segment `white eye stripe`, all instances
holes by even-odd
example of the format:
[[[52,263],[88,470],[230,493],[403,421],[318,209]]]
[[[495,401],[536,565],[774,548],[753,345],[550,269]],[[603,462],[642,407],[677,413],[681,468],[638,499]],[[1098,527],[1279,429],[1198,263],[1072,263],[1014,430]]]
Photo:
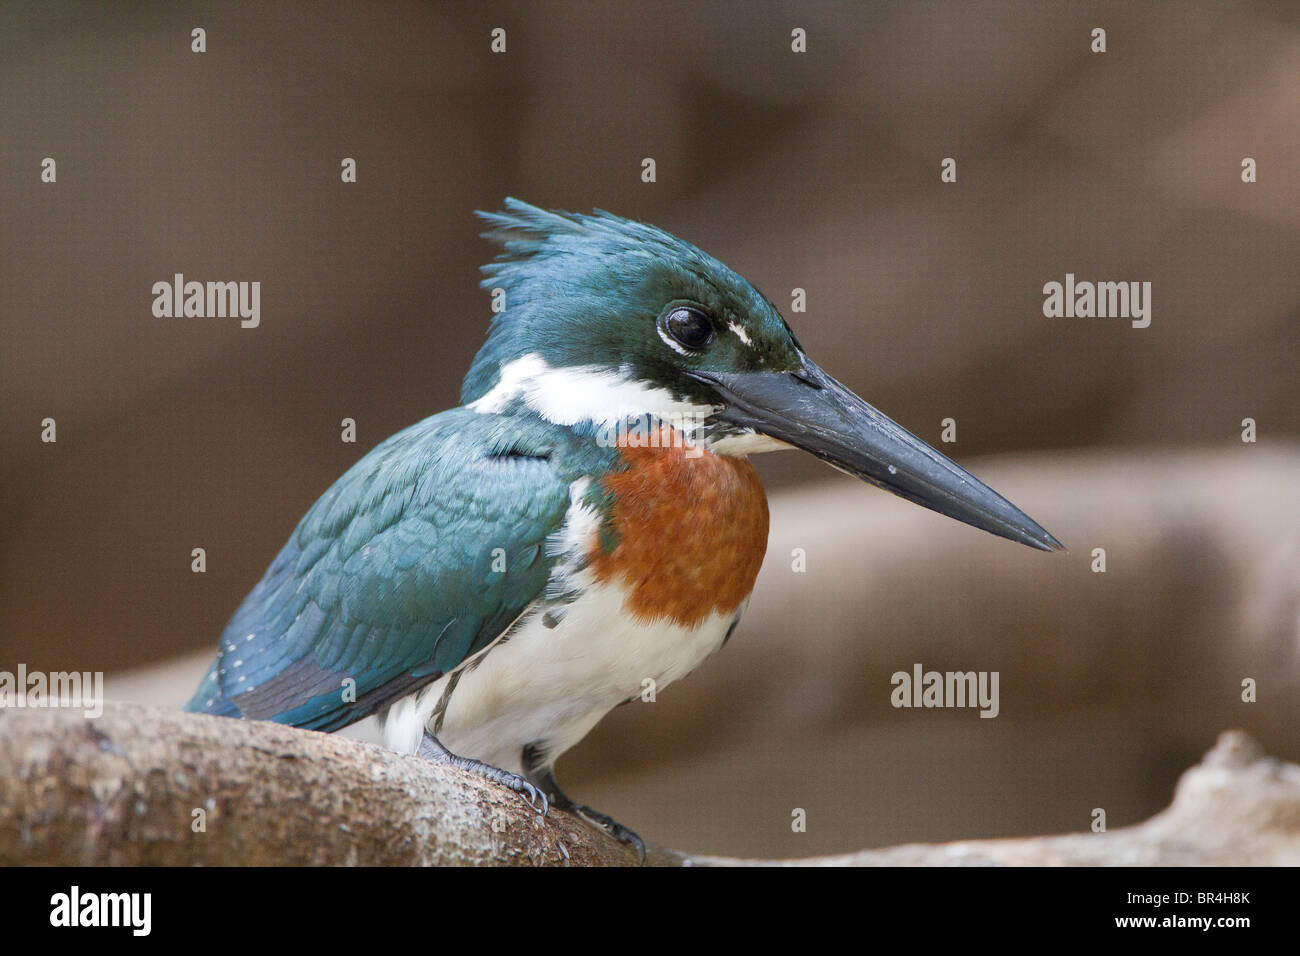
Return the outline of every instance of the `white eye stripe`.
[[[679,343],[666,333],[662,327],[657,327],[658,334],[662,341],[679,354],[688,357],[691,353]]]
[[[747,346],[753,347],[752,340],[743,326],[736,322],[732,322],[728,324],[728,329],[739,338],[741,342]]]

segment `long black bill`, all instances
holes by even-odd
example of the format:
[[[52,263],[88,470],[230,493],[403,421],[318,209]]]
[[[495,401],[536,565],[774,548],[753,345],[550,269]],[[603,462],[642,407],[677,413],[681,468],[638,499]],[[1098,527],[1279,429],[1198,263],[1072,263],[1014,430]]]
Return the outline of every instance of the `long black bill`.
[[[718,417],[732,424],[781,440],[811,453],[839,469],[922,506],[994,534],[1045,551],[1065,550],[1062,544],[1035,521],[962,468],[888,418],[805,358],[803,368],[797,372],[692,372],[692,376],[714,386],[728,406]]]

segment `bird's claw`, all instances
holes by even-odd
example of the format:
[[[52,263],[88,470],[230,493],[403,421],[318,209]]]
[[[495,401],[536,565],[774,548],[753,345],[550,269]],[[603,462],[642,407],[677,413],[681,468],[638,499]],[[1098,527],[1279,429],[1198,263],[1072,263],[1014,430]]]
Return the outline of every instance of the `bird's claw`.
[[[526,800],[531,808],[544,818],[549,811],[549,799],[544,791],[536,787],[522,776],[500,769],[480,760],[458,756],[450,752],[432,735],[426,734],[417,752],[421,756],[434,762],[445,763],[479,775],[494,783],[516,792]]]
[[[643,840],[634,831],[604,814],[582,805],[574,805],[573,810],[584,819],[603,830],[617,841],[634,849],[638,855],[640,864],[644,864],[646,860],[646,848]]]
[[[549,801],[545,793],[520,778],[515,778],[523,782],[523,788],[516,791],[526,798],[530,807],[542,817],[547,815],[549,808]],[[540,800],[540,808],[537,804]]]
[[[521,776],[485,764],[477,768],[468,768],[478,770],[494,782],[515,792],[525,799],[531,808],[543,818],[547,815],[549,808],[549,801],[545,792],[534,786]]]

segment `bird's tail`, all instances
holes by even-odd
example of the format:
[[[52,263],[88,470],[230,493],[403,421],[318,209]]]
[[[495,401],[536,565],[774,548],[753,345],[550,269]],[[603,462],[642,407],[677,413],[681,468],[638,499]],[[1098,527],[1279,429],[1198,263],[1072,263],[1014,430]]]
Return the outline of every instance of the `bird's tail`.
[[[221,658],[219,654],[206,673],[192,699],[182,707],[182,711],[206,713],[219,716],[242,717],[240,709],[223,694],[220,684],[218,671],[221,664]]]

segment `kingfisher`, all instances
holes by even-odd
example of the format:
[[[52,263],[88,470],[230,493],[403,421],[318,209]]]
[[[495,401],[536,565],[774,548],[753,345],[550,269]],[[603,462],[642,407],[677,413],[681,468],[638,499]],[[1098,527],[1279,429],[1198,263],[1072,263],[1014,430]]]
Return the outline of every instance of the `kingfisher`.
[[[632,830],[567,796],[556,783],[554,764],[613,708],[685,676],[728,642],[746,606],[766,550],[770,515],[750,454],[798,448],[859,479],[987,532],[1048,552],[1063,546],[1025,513],[842,385],[814,363],[771,301],[720,261],[664,230],[598,210],[588,214],[548,211],[508,197],[501,212],[479,212],[502,251],[484,268],[483,284],[501,304],[463,383],[460,405],[417,422],[372,449],[315,502],[225,628],[216,658],[185,709],[330,732],[377,714],[388,747],[475,772],[520,794],[542,815],[552,806],[578,815],[644,855],[644,844]]]

